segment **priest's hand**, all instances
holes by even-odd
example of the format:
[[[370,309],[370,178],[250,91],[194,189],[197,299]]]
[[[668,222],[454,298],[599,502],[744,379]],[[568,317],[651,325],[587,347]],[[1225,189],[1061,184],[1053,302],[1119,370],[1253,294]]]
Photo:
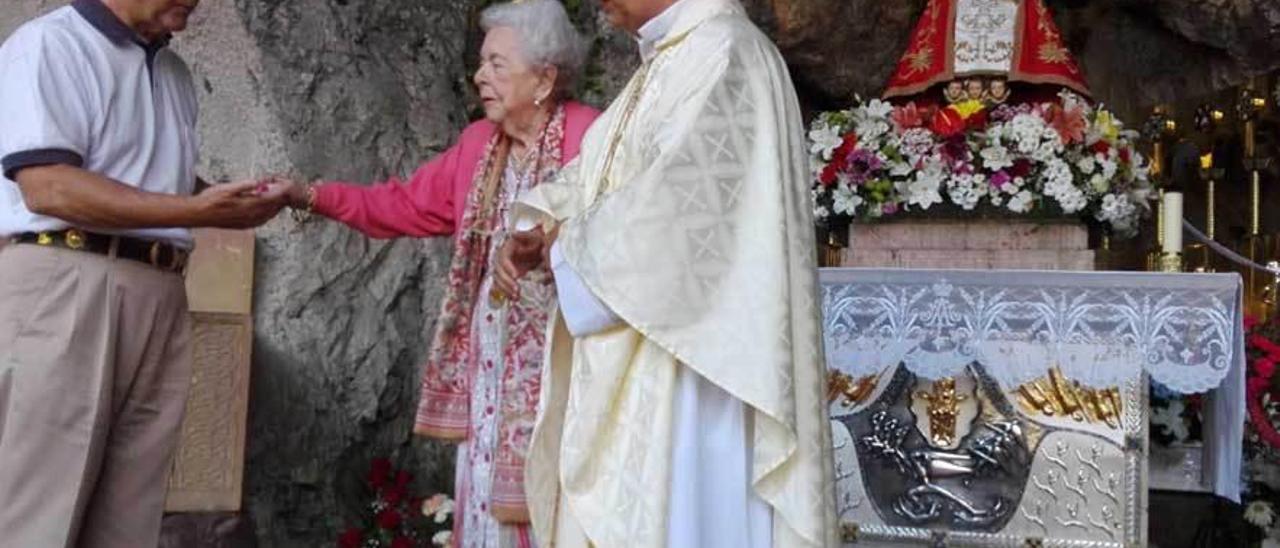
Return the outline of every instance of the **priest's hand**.
[[[546,235],[540,226],[532,230],[512,233],[500,248],[494,280],[496,289],[506,298],[519,299],[519,288],[518,281],[523,275],[544,263],[544,247],[546,247]]]

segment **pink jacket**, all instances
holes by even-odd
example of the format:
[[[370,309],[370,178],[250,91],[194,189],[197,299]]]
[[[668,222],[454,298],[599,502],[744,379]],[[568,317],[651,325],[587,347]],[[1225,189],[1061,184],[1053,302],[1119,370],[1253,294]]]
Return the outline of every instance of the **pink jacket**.
[[[315,186],[314,212],[339,221],[373,238],[380,238],[441,236],[453,234],[463,215],[468,194],[486,147],[498,126],[486,120],[481,120],[466,127],[457,142],[446,151],[420,167],[406,183],[394,177],[382,183],[366,186],[339,182],[326,182]],[[565,105],[565,123],[562,162],[567,163],[579,154],[581,138],[600,112],[588,106],[568,101]]]

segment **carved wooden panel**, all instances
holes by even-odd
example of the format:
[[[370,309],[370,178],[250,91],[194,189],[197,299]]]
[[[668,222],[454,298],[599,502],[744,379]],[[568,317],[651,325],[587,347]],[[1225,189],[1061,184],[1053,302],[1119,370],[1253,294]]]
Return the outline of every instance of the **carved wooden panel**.
[[[194,362],[192,384],[169,483],[166,512],[239,511],[242,500],[251,354],[253,335],[251,309],[254,243],[252,231],[196,230],[196,247],[187,276],[187,292],[191,306]]]
[[[240,509],[241,501],[249,382],[248,367],[252,337],[252,321],[248,315],[221,313],[193,312],[193,345],[195,364],[192,384],[171,477],[166,509],[171,512],[194,511],[233,511]]]

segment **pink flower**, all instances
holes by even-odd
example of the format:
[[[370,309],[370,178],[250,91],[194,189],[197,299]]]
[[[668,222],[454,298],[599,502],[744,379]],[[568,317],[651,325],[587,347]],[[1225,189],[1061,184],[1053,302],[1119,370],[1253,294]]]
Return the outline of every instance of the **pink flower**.
[[[1083,141],[1087,122],[1081,105],[1075,105],[1068,109],[1053,105],[1048,112],[1048,122],[1059,134],[1064,144],[1070,144]]]
[[[905,132],[910,129],[922,127],[925,123],[925,111],[917,107],[915,103],[911,102],[904,106],[895,108],[891,114],[891,119],[895,126],[896,131],[900,134]]]
[[[991,186],[999,190],[1003,190],[1004,187],[1012,181],[1012,177],[1003,170],[993,173],[989,180]]]
[[[893,215],[899,211],[899,207],[897,203],[891,202],[887,202],[882,205],[882,213],[886,215]]]

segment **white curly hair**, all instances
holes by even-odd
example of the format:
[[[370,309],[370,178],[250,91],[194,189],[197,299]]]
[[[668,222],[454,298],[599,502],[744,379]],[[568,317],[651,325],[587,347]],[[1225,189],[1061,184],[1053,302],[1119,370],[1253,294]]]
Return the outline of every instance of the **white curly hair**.
[[[557,0],[517,0],[490,6],[481,13],[480,23],[482,30],[487,32],[496,27],[513,28],[520,35],[520,47],[528,62],[535,65],[557,67],[556,93],[563,96],[571,89],[581,71],[587,56],[586,42],[572,24],[561,2]]]

